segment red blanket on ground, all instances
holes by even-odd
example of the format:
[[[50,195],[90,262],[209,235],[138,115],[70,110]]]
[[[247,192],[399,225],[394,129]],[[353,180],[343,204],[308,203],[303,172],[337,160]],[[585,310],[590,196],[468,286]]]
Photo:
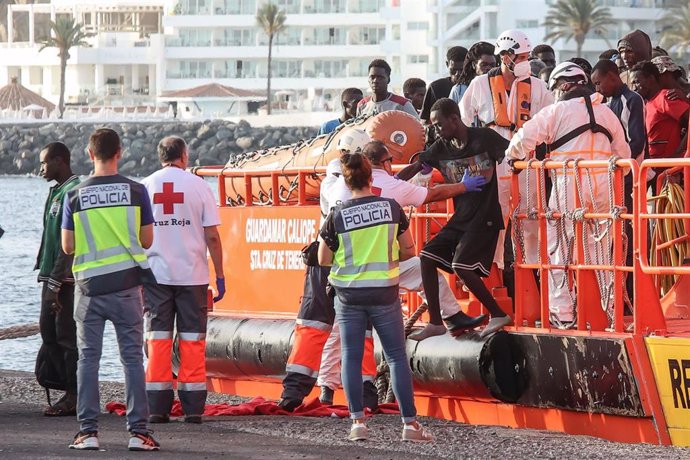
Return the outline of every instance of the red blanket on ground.
[[[288,412],[278,407],[276,401],[269,401],[261,397],[256,397],[249,401],[238,405],[222,404],[209,404],[205,406],[204,416],[235,416],[258,415],[289,415],[313,417],[334,417],[345,418],[349,416],[348,407],[339,405],[329,406],[322,405],[317,397],[308,400],[300,406],[293,412]],[[119,402],[110,402],[105,405],[108,412],[121,416],[126,414],[126,404]],[[372,414],[399,414],[397,403],[379,404],[379,408]],[[184,415],[179,401],[175,400],[170,415],[174,417]],[[366,409],[368,415],[373,413]]]

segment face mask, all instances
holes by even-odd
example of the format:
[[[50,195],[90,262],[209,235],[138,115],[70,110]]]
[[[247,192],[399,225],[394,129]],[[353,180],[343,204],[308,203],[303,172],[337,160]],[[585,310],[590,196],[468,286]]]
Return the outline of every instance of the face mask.
[[[530,74],[530,65],[528,61],[523,61],[514,65],[512,71],[517,79],[522,79],[528,77]]]

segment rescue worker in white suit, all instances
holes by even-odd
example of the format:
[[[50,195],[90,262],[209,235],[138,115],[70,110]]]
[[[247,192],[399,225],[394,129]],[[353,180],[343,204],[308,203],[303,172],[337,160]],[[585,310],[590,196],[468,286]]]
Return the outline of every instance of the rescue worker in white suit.
[[[569,159],[596,160],[608,160],[613,156],[630,159],[631,153],[620,121],[611,109],[603,103],[603,96],[586,87],[587,79],[585,72],[575,64],[566,61],[555,68],[549,80],[549,87],[559,99],[556,103],[543,109],[524,125],[513,137],[506,152],[506,158],[511,162],[530,158],[537,145],[545,143],[548,157],[556,161],[565,161]],[[549,301],[552,317],[565,326],[574,321],[574,308],[568,281],[564,270],[552,270],[548,279]],[[608,212],[610,208],[608,192],[608,171],[604,169],[591,169],[592,193],[590,191],[587,176],[583,174],[582,182],[583,206],[589,212]],[[549,208],[555,211],[573,211],[576,190],[573,175],[558,172],[549,201]],[[547,244],[551,264],[560,265],[568,262],[565,248],[559,246],[565,244],[558,236],[555,225],[549,224],[547,228]],[[593,264],[602,263],[596,260],[594,229],[591,220],[585,228],[585,237]],[[573,238],[572,220],[566,219],[564,227],[568,238]]]
[[[443,200],[468,192],[477,191],[486,182],[482,176],[464,178],[464,182],[454,184],[440,184],[428,189],[393,177],[391,166],[393,159],[385,145],[379,141],[371,141],[361,151],[372,162],[372,191],[382,197],[395,199],[403,207],[412,206],[416,207],[426,203]],[[333,391],[340,386],[340,337],[336,321],[324,348],[317,383],[321,388],[321,401],[325,404],[332,403]],[[459,304],[445,277],[439,273],[438,278],[441,311],[447,326],[451,332],[477,326],[485,320],[485,315],[476,318],[470,317],[460,310]],[[340,173],[340,161],[337,159],[330,162],[327,169],[327,177],[322,183],[322,214],[324,211],[323,206],[327,203],[327,210],[350,198],[351,192]],[[422,280],[419,256],[400,262],[399,272],[399,288],[410,291],[416,291],[425,302],[426,298],[422,290]],[[362,137],[361,133],[351,137]],[[444,329],[441,333],[445,332],[445,326],[438,326]]]
[[[545,107],[553,104],[553,95],[548,90],[544,82],[538,78],[530,76],[529,58],[532,46],[526,34],[519,30],[507,30],[500,35],[495,46],[495,51],[500,57],[500,66],[472,80],[459,104],[462,122],[467,126],[484,127],[491,128],[507,140],[530,119]],[[506,161],[497,165],[499,199],[506,229],[507,229],[510,209],[510,180],[512,175]],[[494,261],[500,269],[504,269],[504,282],[512,295],[512,268],[504,265],[504,261],[510,264],[513,259],[512,254],[504,254],[504,243],[507,231],[502,230],[499,235]],[[525,234],[525,251],[528,263],[537,263],[537,235],[538,227],[535,221],[525,221],[523,227]],[[526,200],[524,195],[526,174],[521,174],[520,180],[521,200],[523,207]],[[536,188],[533,189],[533,199],[536,200]]]

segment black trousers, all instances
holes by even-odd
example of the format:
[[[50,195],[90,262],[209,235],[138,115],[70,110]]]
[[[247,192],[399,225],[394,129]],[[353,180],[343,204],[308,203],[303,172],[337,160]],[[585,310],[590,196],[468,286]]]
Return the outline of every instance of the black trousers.
[[[48,291],[48,283],[44,281],[42,289],[41,306],[39,322],[40,333],[44,345],[50,348],[50,356],[57,362],[53,363],[57,369],[65,369],[66,380],[65,387],[69,393],[77,394],[77,369],[78,353],[76,335],[76,325],[73,317],[74,303],[74,284],[62,284],[58,297],[63,309],[57,313],[52,312],[52,302],[45,299]]]

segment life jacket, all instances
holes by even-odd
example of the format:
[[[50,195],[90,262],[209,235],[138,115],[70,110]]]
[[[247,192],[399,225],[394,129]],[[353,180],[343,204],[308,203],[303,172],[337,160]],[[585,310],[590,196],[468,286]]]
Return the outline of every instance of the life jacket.
[[[515,132],[525,124],[531,117],[530,113],[531,107],[531,76],[518,82],[517,87],[517,98],[515,122],[511,121],[508,112],[508,101],[506,97],[507,92],[500,67],[491,70],[488,74],[488,78],[493,105],[494,113],[494,121],[486,125],[489,126],[493,124],[502,127],[509,128],[511,132]]]
[[[583,97],[589,116],[589,122],[576,128],[562,136],[550,144],[541,144],[535,151],[535,155],[537,159],[542,160],[549,154],[587,131],[594,133],[604,134],[611,143],[613,138],[609,130],[596,122],[592,102],[589,96],[585,96]]]

